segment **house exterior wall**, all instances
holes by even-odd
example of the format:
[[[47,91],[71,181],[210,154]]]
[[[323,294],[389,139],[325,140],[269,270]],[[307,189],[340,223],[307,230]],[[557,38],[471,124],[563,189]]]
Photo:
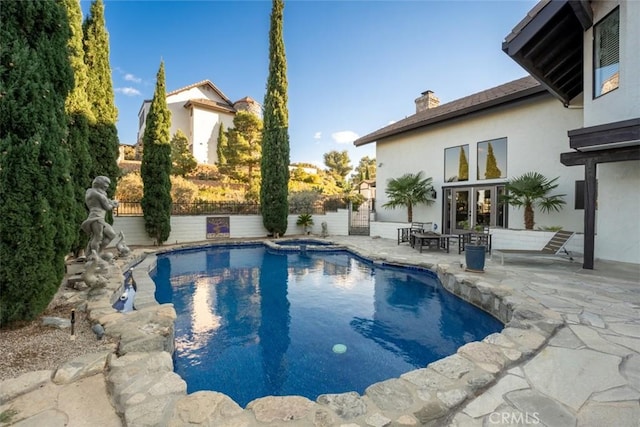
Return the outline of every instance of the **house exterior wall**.
[[[617,163],[606,163],[597,165],[598,177],[598,205],[596,215],[595,258],[640,264],[640,222],[637,217],[640,210],[640,192],[637,188],[640,184],[640,161],[628,161]]]
[[[599,1],[590,3],[594,12],[593,21],[595,25],[618,6],[620,14],[620,52],[619,88],[594,99],[593,94],[593,27],[586,31],[584,37],[584,119],[581,127],[587,127],[626,120],[640,117],[640,37],[640,1]],[[598,202],[596,216],[595,257],[600,259],[634,263],[640,263],[640,223],[637,218],[640,207],[640,161],[626,161],[614,163],[602,163],[597,165]],[[578,166],[570,168],[579,170],[583,173],[585,167]]]
[[[616,89],[597,98],[593,99],[593,27],[587,30],[584,37],[584,121],[583,126],[588,127],[640,117],[640,53],[640,1],[598,1],[591,3],[594,12],[593,21],[595,25],[615,8],[620,6],[620,54],[619,87]]]
[[[566,206],[558,213],[545,214],[536,210],[535,215],[536,226],[562,226],[567,230],[582,231],[583,210],[574,210],[574,195],[575,181],[583,179],[583,170],[566,168],[560,162],[560,153],[567,150],[568,142],[567,129],[580,128],[582,121],[582,111],[578,109],[568,109],[550,95],[544,94],[507,106],[496,107],[491,110],[432,126],[425,130],[418,130],[377,141],[376,155],[379,166],[377,170],[377,182],[382,191],[377,191],[376,221],[407,222],[406,208],[387,210],[381,206],[388,201],[384,190],[389,179],[399,177],[406,173],[416,173],[422,170],[426,177],[432,177],[434,187],[437,191],[436,203],[429,207],[422,205],[414,207],[413,221],[432,222],[441,228],[443,205],[443,186],[505,183],[506,179],[477,180],[475,171],[477,166],[477,142],[507,137],[507,179],[513,178],[530,171],[536,171],[551,179],[559,176],[556,194],[565,194]],[[469,181],[446,184],[444,174],[445,148],[469,144]],[[523,211],[515,208],[509,208],[509,228],[524,228]]]
[[[146,126],[146,119],[151,105],[151,101],[145,100],[140,110],[138,115],[139,123],[139,129],[137,135],[137,144],[141,144]]]

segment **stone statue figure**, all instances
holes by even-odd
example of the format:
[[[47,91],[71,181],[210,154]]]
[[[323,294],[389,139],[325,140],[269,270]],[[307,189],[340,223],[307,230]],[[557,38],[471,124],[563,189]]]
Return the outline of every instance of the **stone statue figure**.
[[[88,217],[81,225],[81,229],[88,234],[90,238],[86,251],[87,258],[93,257],[94,252],[98,256],[103,256],[103,251],[116,236],[116,232],[105,220],[106,213],[118,206],[118,202],[114,200],[110,200],[107,195],[107,190],[110,184],[110,179],[105,176],[97,176],[92,183],[92,187],[86,190],[85,197],[85,203],[89,211]]]
[[[328,228],[327,223],[323,221],[321,224],[322,229],[321,233],[321,237],[327,237],[328,235]]]

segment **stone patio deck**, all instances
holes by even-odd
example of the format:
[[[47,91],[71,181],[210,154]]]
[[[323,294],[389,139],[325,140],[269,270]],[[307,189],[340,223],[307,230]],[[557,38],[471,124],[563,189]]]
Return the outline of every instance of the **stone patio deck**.
[[[595,271],[582,271],[581,264],[560,259],[508,260],[504,266],[487,259],[485,273],[465,273],[463,256],[434,250],[421,253],[393,240],[364,237],[333,237],[329,239],[377,262],[425,266],[436,270],[445,288],[488,310],[508,324],[502,332],[462,347],[455,354],[397,378],[370,385],[364,394],[350,393],[320,396],[315,402],[302,397],[267,397],[255,400],[243,409],[226,396],[215,392],[202,392],[186,395],[186,383],[171,370],[173,306],[154,303],[152,282],[146,273],[153,263],[153,255],[135,267],[135,277],[138,284],[137,311],[124,315],[111,310],[109,293],[120,287],[120,280],[114,280],[103,294],[89,295],[88,312],[103,325],[108,333],[120,336],[120,358],[112,354],[91,355],[68,363],[53,371],[41,371],[0,383],[0,411],[10,407],[21,409],[24,420],[14,425],[25,426],[152,426],[345,426],[483,426],[487,425],[598,426],[638,427],[640,418],[640,266],[597,261]]]

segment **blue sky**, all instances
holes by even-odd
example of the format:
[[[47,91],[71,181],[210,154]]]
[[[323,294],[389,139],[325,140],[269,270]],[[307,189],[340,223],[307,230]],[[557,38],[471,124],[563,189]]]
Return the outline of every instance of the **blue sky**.
[[[500,49],[503,39],[537,2],[532,0],[476,1],[295,1],[285,1],[283,29],[288,68],[291,161],[323,164],[323,154],[333,150],[348,150],[353,167],[364,156],[375,157],[375,144],[355,148],[352,143],[355,139],[416,112],[414,101],[424,90],[431,90],[444,103],[523,77],[527,74]],[[263,103],[268,71],[268,37],[271,1],[136,1],[104,0],[106,24],[110,39],[110,61],[119,117],[117,125],[121,143],[134,144],[139,120],[137,116],[143,100],[152,98],[159,64],[164,59],[168,92],[208,78],[233,102],[247,95]],[[81,0],[81,6],[86,16],[91,1]]]

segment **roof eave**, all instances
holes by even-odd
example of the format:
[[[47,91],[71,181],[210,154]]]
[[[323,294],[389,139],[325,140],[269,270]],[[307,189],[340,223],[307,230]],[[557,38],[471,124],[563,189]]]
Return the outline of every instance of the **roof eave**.
[[[544,86],[551,93],[566,105],[576,96],[583,91],[581,70],[583,61],[582,52],[583,32],[592,26],[593,16],[588,0],[553,0],[538,3],[505,39],[502,45],[503,51]],[[552,46],[543,56],[541,48]],[[578,85],[575,79],[580,80]]]
[[[382,139],[398,135],[412,130],[443,122],[505,104],[513,102],[542,93],[546,93],[547,89],[541,86],[536,86],[479,104],[473,105],[466,108],[454,111],[413,123],[385,132],[375,133],[365,136],[353,142],[356,147],[361,146],[378,141]]]

